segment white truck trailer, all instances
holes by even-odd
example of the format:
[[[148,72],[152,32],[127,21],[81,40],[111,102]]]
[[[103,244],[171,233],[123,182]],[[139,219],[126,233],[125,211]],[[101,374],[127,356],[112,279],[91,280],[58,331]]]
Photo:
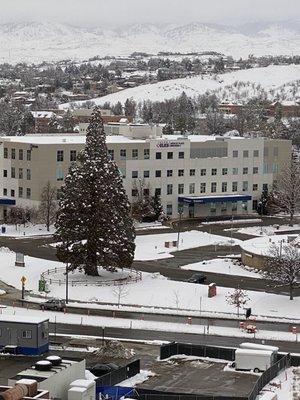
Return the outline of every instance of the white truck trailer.
[[[267,350],[250,349],[238,348],[235,352],[235,360],[232,366],[237,370],[242,370],[247,371],[252,370],[255,372],[259,372],[267,370],[272,364],[273,351]]]
[[[245,342],[240,344],[240,348],[258,350],[262,350],[271,351],[273,352],[272,357],[271,364],[274,364],[277,360],[277,354],[279,350],[279,348],[274,346],[265,345],[247,342]]]

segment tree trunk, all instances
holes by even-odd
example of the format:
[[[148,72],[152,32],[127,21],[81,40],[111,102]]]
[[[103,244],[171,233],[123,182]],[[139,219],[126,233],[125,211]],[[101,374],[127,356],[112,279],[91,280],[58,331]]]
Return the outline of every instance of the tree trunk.
[[[97,263],[97,250],[95,246],[93,245],[93,241],[89,240],[87,242],[87,257],[86,264],[84,267],[85,272],[87,275],[94,276],[99,276],[98,268]]]
[[[293,284],[290,284],[289,286],[290,300],[293,300],[294,299],[293,294]]]

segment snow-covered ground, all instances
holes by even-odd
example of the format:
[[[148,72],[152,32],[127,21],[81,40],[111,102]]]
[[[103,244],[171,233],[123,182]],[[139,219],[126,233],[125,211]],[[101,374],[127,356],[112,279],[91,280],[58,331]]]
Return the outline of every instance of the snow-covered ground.
[[[247,83],[247,92],[244,101],[256,95],[253,86],[258,85],[267,92],[272,91],[272,95],[269,100],[273,101],[274,93],[282,91],[285,84],[299,80],[300,74],[300,65],[278,66],[273,65],[263,68],[255,68],[226,73],[218,76],[198,76],[164,81],[153,84],[142,85],[138,87],[128,89],[99,98],[91,99],[98,105],[102,105],[106,102],[114,104],[119,101],[124,104],[127,98],[132,98],[137,102],[149,100],[154,101],[160,101],[175,98],[181,95],[183,91],[190,97],[195,97],[208,91],[212,92],[224,90],[229,86],[237,82],[243,82]],[[67,103],[60,106],[62,108],[68,108],[71,103]],[[83,102],[76,102],[77,105]],[[293,97],[295,101],[295,93]]]
[[[298,398],[293,397],[293,392],[294,392],[293,388],[294,382],[300,374],[300,368],[295,368],[291,367],[284,371],[283,371],[267,385],[263,389],[259,395],[258,400],[269,400],[274,399],[275,394],[277,400],[294,400]]]
[[[256,278],[261,278],[262,276],[258,273],[248,270],[243,266],[236,260],[231,259],[227,258],[219,258],[190,264],[180,267],[183,269],[189,270],[193,270],[199,272],[208,272],[224,274],[232,275],[249,277]]]
[[[46,226],[43,224],[36,224],[26,223],[25,225],[23,224],[14,225],[6,224],[2,224],[0,227],[0,236],[9,237],[21,238],[28,237],[40,236],[51,235],[54,233],[54,226],[51,226],[49,231],[47,231]],[[1,228],[4,227],[5,229],[5,233],[2,233]]]
[[[122,294],[121,304],[132,306],[132,310],[140,311],[138,307],[154,307],[168,309],[174,313],[181,310],[199,312],[236,314],[236,309],[227,303],[226,297],[233,289],[217,287],[217,296],[213,298],[208,298],[208,286],[169,280],[158,274],[143,273],[143,279],[138,282],[129,284]],[[38,282],[41,273],[49,268],[62,267],[61,263],[25,256],[26,267],[14,267],[15,256],[13,252],[3,251],[0,254],[0,279],[10,285],[21,289],[21,276],[27,277],[26,289],[38,294]],[[300,298],[290,301],[288,296],[278,295],[261,292],[247,291],[250,300],[247,306],[252,307],[252,314],[277,318],[283,318],[300,319]],[[73,286],[69,285],[69,296],[70,300],[86,302],[118,303],[118,294],[111,286],[105,287],[89,286],[88,291],[85,285]],[[49,297],[65,298],[65,285],[51,284]]]
[[[166,234],[148,235],[137,236],[136,241],[135,260],[153,260],[173,257],[172,253],[178,249],[175,247],[167,248],[164,246],[166,242],[177,240],[177,233],[164,233]],[[232,244],[230,238],[199,231],[187,231],[180,234],[179,250],[184,250],[192,248],[210,245],[221,245],[225,246],[236,245],[240,245],[242,242],[234,238]]]
[[[289,231],[292,235],[294,230],[295,231],[300,230],[300,224],[294,224],[292,227],[288,225],[279,225],[259,226],[255,226],[239,228],[229,228],[224,230],[227,231],[234,231],[238,233],[243,234],[254,236],[268,236],[273,235],[277,233],[280,233],[280,231]]]

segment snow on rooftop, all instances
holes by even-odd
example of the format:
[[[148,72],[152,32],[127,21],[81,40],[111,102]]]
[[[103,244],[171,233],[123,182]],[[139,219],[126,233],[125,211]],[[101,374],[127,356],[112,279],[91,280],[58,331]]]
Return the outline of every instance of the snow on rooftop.
[[[0,322],[9,322],[34,324],[38,324],[43,322],[48,321],[48,318],[43,317],[31,316],[26,316],[6,315],[0,315]]]

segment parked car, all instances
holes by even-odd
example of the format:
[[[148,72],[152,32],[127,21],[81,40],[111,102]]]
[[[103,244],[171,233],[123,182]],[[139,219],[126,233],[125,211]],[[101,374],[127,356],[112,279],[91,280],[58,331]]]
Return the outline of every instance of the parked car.
[[[201,284],[206,282],[207,278],[205,275],[198,273],[197,274],[193,274],[188,280],[189,283],[196,283]]]
[[[115,364],[114,363],[102,364],[99,363],[90,368],[90,372],[94,375],[98,377],[100,377],[111,372],[112,371],[119,369],[119,367]]]
[[[66,304],[64,300],[58,299],[50,299],[45,302],[40,304],[40,308],[43,310],[50,310],[59,311],[63,311],[66,306]]]

